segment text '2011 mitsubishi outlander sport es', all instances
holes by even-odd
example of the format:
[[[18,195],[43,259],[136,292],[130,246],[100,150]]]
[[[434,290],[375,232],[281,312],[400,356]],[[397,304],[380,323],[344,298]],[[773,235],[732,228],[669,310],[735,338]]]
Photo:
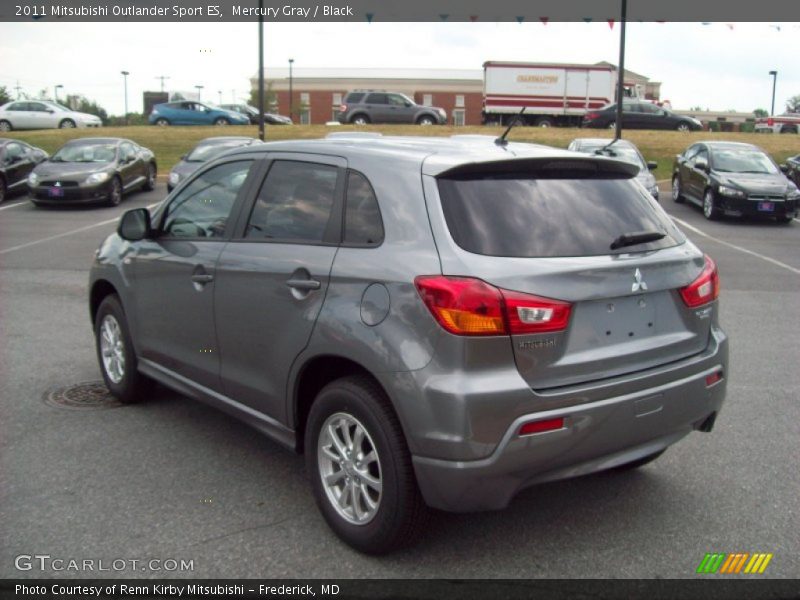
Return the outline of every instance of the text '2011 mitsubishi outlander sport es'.
[[[428,506],[455,512],[503,509],[518,491],[533,484],[610,469],[643,466],[691,431],[710,431],[725,397],[728,344],[718,322],[719,280],[715,263],[684,237],[654,199],[635,179],[636,167],[621,161],[526,144],[496,143],[486,137],[412,138],[335,134],[326,139],[277,142],[231,150],[199,169],[150,214],[145,208],[128,211],[97,252],[90,279],[90,308],[102,374],[111,392],[127,403],[144,398],[150,379],[225,410],[305,456],[315,498],[326,521],[341,538],[363,552],[381,553],[410,541],[421,531]]]

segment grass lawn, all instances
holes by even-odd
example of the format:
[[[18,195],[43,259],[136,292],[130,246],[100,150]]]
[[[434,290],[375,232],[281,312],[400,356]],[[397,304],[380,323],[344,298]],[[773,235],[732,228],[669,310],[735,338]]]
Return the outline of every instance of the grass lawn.
[[[207,137],[226,135],[258,136],[257,126],[201,127],[175,127],[131,126],[88,129],[20,131],[9,132],[6,136],[21,139],[52,153],[67,141],[79,137],[106,136],[128,138],[154,151],[162,174],[166,172],[199,141]],[[748,142],[760,146],[778,163],[784,162],[787,157],[800,153],[800,136],[771,134],[702,132],[683,133],[670,131],[630,130],[623,132],[623,137],[635,143],[647,159],[658,162],[658,168],[655,172],[657,179],[670,179],[673,158],[690,144],[702,140],[719,140]],[[504,130],[500,127],[468,127],[396,125],[349,126],[329,127],[322,125],[293,125],[289,126],[266,126],[267,141],[306,138],[320,138],[333,131],[376,131],[388,135],[446,136],[456,134],[480,134],[497,136]],[[510,141],[535,143],[564,148],[576,137],[613,137],[612,131],[597,129],[517,127],[513,129],[508,137]]]

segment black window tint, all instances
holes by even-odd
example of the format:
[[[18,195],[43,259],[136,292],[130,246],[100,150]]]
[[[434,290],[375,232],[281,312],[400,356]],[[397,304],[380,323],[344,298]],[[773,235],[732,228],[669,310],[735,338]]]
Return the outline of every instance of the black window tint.
[[[238,193],[246,179],[253,160],[226,163],[209,169],[193,180],[168,206],[161,232],[168,237],[189,238],[223,238],[229,216]]]
[[[345,215],[345,228],[344,243],[349,245],[368,246],[376,246],[382,243],[384,236],[384,231],[378,203],[373,188],[365,177],[359,173],[352,171],[348,173]]]
[[[28,106],[29,106],[28,110],[38,112],[43,112],[47,110],[47,108],[44,104],[38,103],[29,103]]]
[[[351,93],[346,96],[345,103],[359,103],[364,98],[365,94],[363,93]]]
[[[329,165],[292,161],[276,161],[272,165],[259,193],[244,236],[251,239],[260,239],[314,243],[322,242],[329,222],[334,201],[338,169]]]
[[[29,110],[28,105],[29,107],[29,103],[23,102],[20,102],[12,104],[6,109],[9,111],[25,111]]]
[[[123,143],[120,147],[119,155],[121,159],[125,159],[128,157],[135,157],[135,151],[133,145],[128,143]]]
[[[383,93],[373,93],[368,95],[365,102],[368,104],[388,104],[387,94]]]
[[[24,157],[25,157],[26,153],[22,146],[16,143],[10,143],[6,146],[5,153],[5,160],[9,162],[13,160],[15,162]]]
[[[450,179],[440,179],[438,183],[443,210],[449,230],[456,243],[465,250],[482,255],[518,257],[555,257],[605,255],[658,249],[682,243],[684,238],[650,196],[630,179],[568,178],[532,178],[526,174],[511,175]],[[666,237],[658,241],[612,251],[610,244],[621,234],[654,230],[666,233]]]
[[[702,148],[702,146],[696,145],[691,147],[685,152],[684,156],[685,160],[690,161],[688,162],[693,162],[695,157]]]
[[[657,114],[661,113],[661,109],[657,106],[653,104],[645,103],[640,105],[642,112],[652,114]]]

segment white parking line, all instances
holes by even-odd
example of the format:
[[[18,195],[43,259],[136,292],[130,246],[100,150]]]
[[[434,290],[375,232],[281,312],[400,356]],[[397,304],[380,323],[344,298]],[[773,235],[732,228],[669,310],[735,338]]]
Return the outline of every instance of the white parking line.
[[[118,221],[120,217],[119,216],[114,218],[92,224],[73,230],[26,243],[0,250],[0,255],[6,254],[12,252],[65,237]],[[147,209],[151,209],[159,204],[159,202],[146,206]]]
[[[717,243],[761,259],[772,264],[790,271],[796,274],[800,275],[800,270],[775,259],[769,257],[753,251],[719,239],[706,233],[683,220],[673,216],[672,219],[687,229],[692,231]]]
[[[8,204],[1,207],[0,206],[0,211],[19,206],[27,204],[27,200],[23,200],[13,204]]]

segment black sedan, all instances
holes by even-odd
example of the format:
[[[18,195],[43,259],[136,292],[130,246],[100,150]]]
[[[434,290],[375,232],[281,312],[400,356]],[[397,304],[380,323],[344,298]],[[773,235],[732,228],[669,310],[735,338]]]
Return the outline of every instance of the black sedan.
[[[153,152],[127,139],[115,138],[84,138],[73,140],[64,145],[50,158],[36,167],[27,179],[32,201],[37,205],[47,204],[56,205],[71,203],[90,203],[103,202],[113,206],[120,203],[124,194],[137,189],[152,190],[155,186],[157,167]]]
[[[789,223],[797,214],[800,192],[797,186],[784,175],[774,161],[761,149],[750,143],[721,142],[702,142],[691,145],[684,153],[677,155],[673,165],[672,199],[679,203],[688,200],[702,208],[704,216],[711,221],[723,215],[756,215],[772,217],[783,223]]]
[[[36,165],[47,159],[48,155],[44,150],[29,145],[18,140],[0,138],[0,202],[4,201],[6,197],[18,191],[27,190],[27,178]]]
[[[650,129],[688,131],[702,131],[702,123],[692,117],[683,116],[650,102],[623,102],[622,119],[622,126],[626,129]],[[616,104],[609,104],[597,110],[588,112],[583,119],[583,126],[591,128],[615,128],[617,119]]]
[[[786,171],[787,177],[793,181],[797,186],[800,186],[800,154],[796,155],[798,156],[791,157],[787,159],[786,164]]]
[[[262,143],[259,139],[243,136],[220,136],[202,139],[189,153],[182,156],[181,161],[172,168],[168,177],[167,187],[170,192],[182,181],[198,169],[201,165],[229,149],[236,147]]]

